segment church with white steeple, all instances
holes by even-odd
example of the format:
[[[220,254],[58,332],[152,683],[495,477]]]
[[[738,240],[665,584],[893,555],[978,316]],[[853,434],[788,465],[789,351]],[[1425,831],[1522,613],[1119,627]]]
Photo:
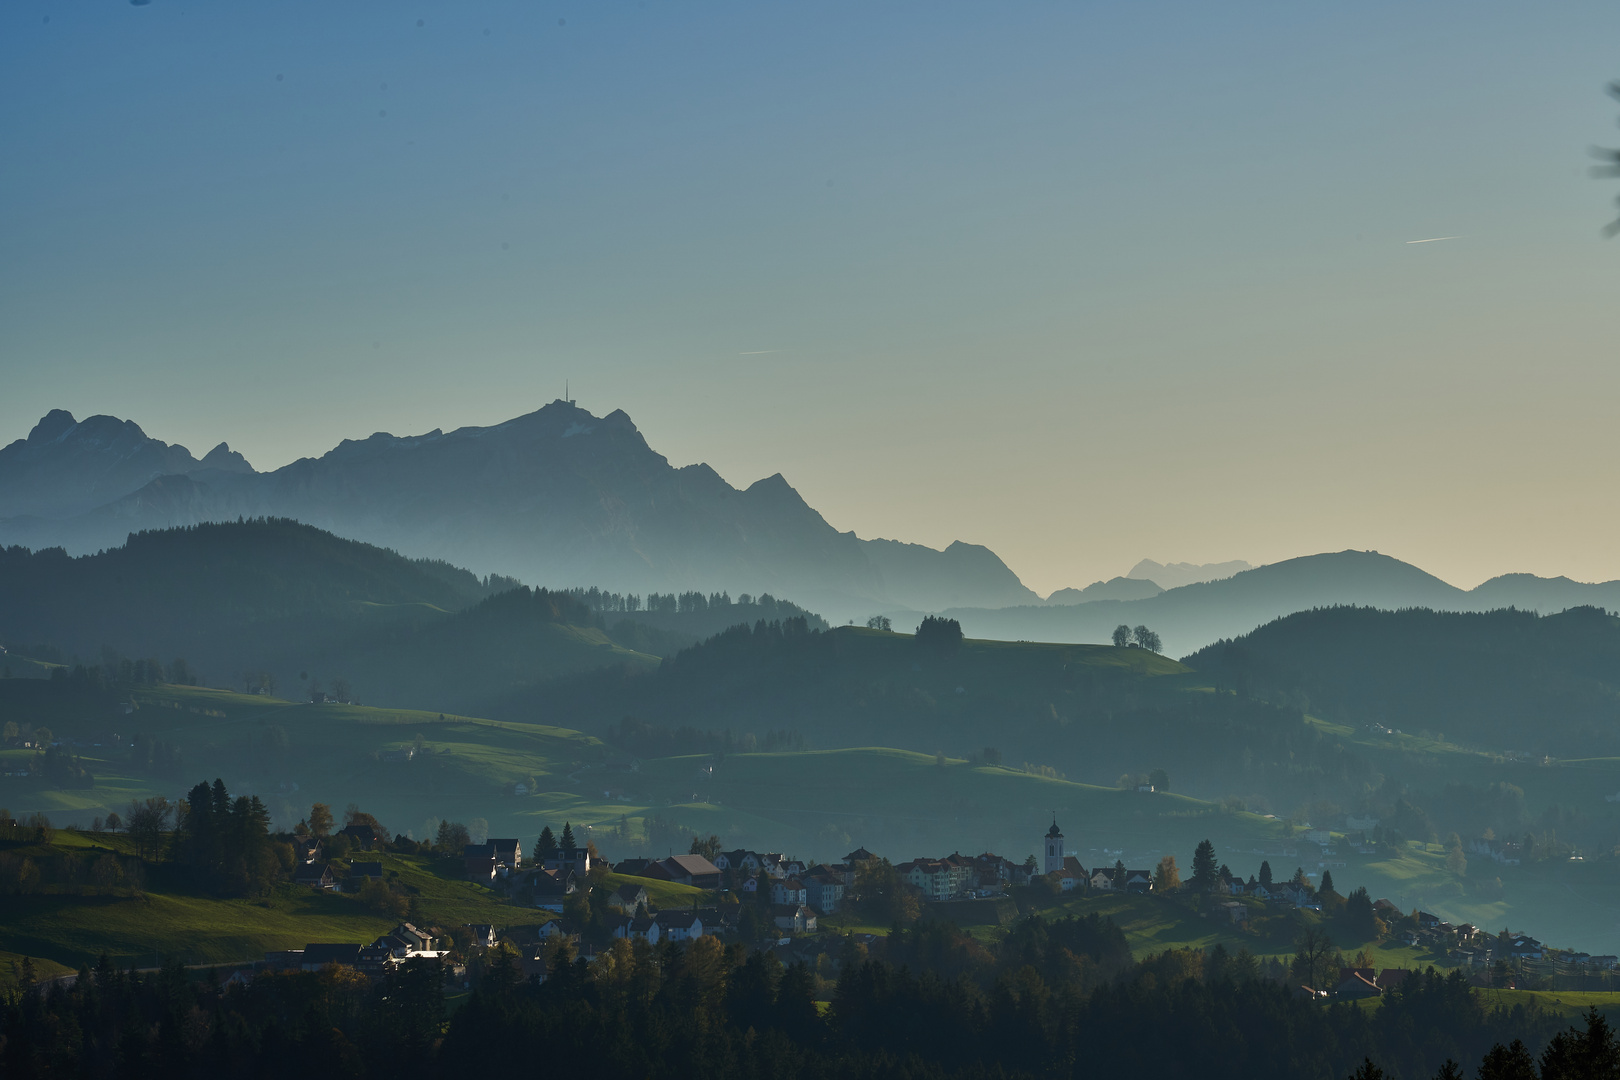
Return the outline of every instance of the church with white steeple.
[[[1045,836],[1045,852],[1043,873],[1048,874],[1064,869],[1064,837],[1056,821],[1054,812],[1052,824]]]

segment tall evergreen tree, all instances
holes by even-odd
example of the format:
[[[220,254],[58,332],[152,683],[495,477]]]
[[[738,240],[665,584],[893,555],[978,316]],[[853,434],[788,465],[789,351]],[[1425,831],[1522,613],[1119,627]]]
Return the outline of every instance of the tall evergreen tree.
[[[549,825],[543,827],[536,844],[536,858],[542,861],[555,856],[558,850],[558,842]]]
[[[1192,882],[1195,889],[1206,890],[1214,885],[1217,874],[1217,864],[1215,850],[1211,841],[1206,838],[1197,845],[1192,862],[1193,875]]]
[[[571,822],[565,822],[560,842],[561,848],[569,850],[575,849],[577,846],[574,835],[571,829]]]

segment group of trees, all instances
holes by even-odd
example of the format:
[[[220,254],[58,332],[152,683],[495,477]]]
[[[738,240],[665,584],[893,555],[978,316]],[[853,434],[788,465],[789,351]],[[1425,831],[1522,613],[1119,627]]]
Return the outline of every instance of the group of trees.
[[[555,835],[549,825],[543,826],[535,845],[534,859],[538,862],[557,857],[561,850],[575,850],[579,847],[571,827],[571,822],[565,822],[560,837]]]
[[[168,683],[178,685],[198,685],[201,677],[184,658],[177,658],[166,665],[157,658],[131,659],[105,649],[101,663],[78,662],[54,668],[49,676],[53,682],[75,690],[99,690]]]
[[[1162,642],[1159,634],[1142,624],[1132,628],[1125,624],[1119,624],[1112,633],[1113,646],[1122,648],[1132,646],[1143,648],[1155,653],[1162,653]]]
[[[290,845],[275,842],[270,831],[270,813],[257,795],[231,798],[222,780],[216,779],[213,784],[197,783],[188,794],[179,810],[175,841],[175,861],[190,868],[198,882],[218,894],[236,896],[261,895],[292,870],[293,854]]]
[[[914,632],[914,639],[917,646],[935,653],[946,655],[956,652],[960,647],[963,640],[963,632],[958,620],[931,615],[925,616]]]
[[[891,934],[871,947],[843,945],[827,1009],[817,1009],[815,974],[804,965],[783,966],[772,953],[705,937],[682,945],[615,942],[591,965],[556,946],[545,982],[524,982],[509,951],[499,946],[478,959],[476,988],[447,1024],[439,965],[413,960],[373,983],[348,969],[260,974],[250,985],[222,990],[173,963],[150,973],[122,972],[103,959],[72,986],[0,1000],[0,1069],[17,1078],[60,1074],[62,1065],[89,1077],[120,1075],[277,1077],[306,1070],[311,1060],[338,1077],[500,1076],[532,1065],[533,1047],[544,1046],[549,1069],[617,1080],[701,1075],[719,1080],[770,1077],[1028,1078],[1068,1074],[1074,1066],[1106,1076],[1139,1071],[1148,1047],[1157,1072],[1231,1080],[1256,1076],[1461,1078],[1458,1062],[1477,1063],[1479,1080],[1611,1080],[1620,1076],[1620,1052],[1605,1018],[1593,1010],[1575,1027],[1529,1009],[1485,1011],[1460,974],[1417,973],[1369,1011],[1298,1000],[1246,952],[1171,950],[1134,964],[1121,932],[1105,919],[1024,920],[989,947],[946,924],[928,922]],[[1165,1038],[1166,1025],[1198,1037]]]
[[[348,970],[260,974],[250,986],[221,990],[173,965],[149,974],[121,973],[104,960],[70,987],[0,999],[0,1070],[9,1076],[57,1075],[50,1063],[71,1062],[76,1075],[277,1076],[315,1059],[338,1076],[498,1075],[531,1064],[533,1046],[544,1046],[550,1068],[609,1078],[906,1076],[915,1080],[1065,1076],[1073,1062],[1106,1074],[1139,1069],[1147,1046],[1159,1071],[1234,1080],[1259,1075],[1333,1077],[1459,1077],[1454,1062],[1479,1063],[1481,1080],[1567,1080],[1620,1076],[1615,1040],[1600,1016],[1588,1015],[1583,1031],[1531,1010],[1483,1010],[1461,974],[1417,973],[1369,1010],[1296,999],[1293,985],[1321,985],[1344,961],[1319,929],[1302,935],[1292,967],[1225,950],[1171,950],[1135,963],[1122,931],[1107,918],[1022,918],[997,938],[980,940],[948,924],[924,918],[892,867],[876,859],[860,868],[852,900],[866,916],[903,924],[867,948],[847,939],[814,967],[785,967],[769,952],[707,938],[655,946],[601,937],[595,962],[576,961],[566,941],[552,946],[548,979],[526,983],[504,945],[468,961],[476,988],[445,1028],[441,969],[417,960],[373,983]],[[175,855],[200,873],[229,865],[232,844],[254,844],[265,827],[250,798],[230,798],[223,785],[198,784],[182,803]],[[604,915],[606,889],[570,898],[570,916],[590,928]],[[1219,874],[1214,846],[1206,840],[1192,856],[1195,881]],[[543,829],[535,855],[575,839],[567,823],[558,839]],[[316,806],[305,828],[330,833],[331,810]],[[717,836],[692,836],[691,850],[708,855],[722,844]],[[379,882],[359,902],[400,904]],[[773,935],[763,908],[750,920],[761,940]],[[1167,1026],[1199,1037],[1164,1039]]]
[[[672,615],[695,613],[734,607],[755,607],[771,610],[784,603],[768,593],[755,596],[746,593],[740,594],[735,603],[727,591],[709,593],[693,590],[677,593],[648,593],[645,598],[633,593],[622,594],[595,587],[566,589],[567,594],[596,612],[633,614],[643,612]],[[793,614],[802,612],[796,605],[786,604]]]
[[[155,740],[137,731],[131,740],[129,759],[132,766],[165,777],[174,777],[180,773],[182,766],[182,758],[179,746],[164,740]]]

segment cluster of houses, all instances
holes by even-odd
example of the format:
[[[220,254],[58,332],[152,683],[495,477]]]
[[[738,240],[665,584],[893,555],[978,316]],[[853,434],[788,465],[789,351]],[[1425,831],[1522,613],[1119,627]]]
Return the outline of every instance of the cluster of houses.
[[[381,861],[351,861],[346,876],[341,878],[326,859],[326,848],[324,839],[311,835],[293,836],[294,862],[293,883],[324,891],[340,891],[345,880],[352,890],[368,878],[382,879],[383,874]],[[355,823],[344,827],[336,835],[345,836],[355,849],[368,851],[379,848],[387,841],[372,825]]]
[[[1510,961],[1527,973],[1548,975],[1591,974],[1620,970],[1620,957],[1552,949],[1530,935],[1505,932],[1496,936],[1472,924],[1453,924],[1429,912],[1417,911],[1416,926],[1403,931],[1398,937],[1404,944],[1422,947],[1444,954],[1460,966],[1483,967]]]
[[[1296,994],[1303,997],[1322,998],[1330,997],[1350,1000],[1382,996],[1385,992],[1393,990],[1412,974],[1410,969],[1385,968],[1381,971],[1368,967],[1345,967],[1340,970],[1337,981],[1331,989],[1318,989],[1302,986],[1297,989]]]
[[[412,959],[438,960],[447,952],[448,936],[441,928],[434,926],[419,928],[405,921],[370,945],[339,943],[309,943],[303,949],[267,952],[264,957],[264,968],[281,971],[318,971],[330,964],[347,966],[374,978],[380,977],[390,969]],[[475,941],[481,928],[488,943],[494,942],[494,929],[473,927]]]

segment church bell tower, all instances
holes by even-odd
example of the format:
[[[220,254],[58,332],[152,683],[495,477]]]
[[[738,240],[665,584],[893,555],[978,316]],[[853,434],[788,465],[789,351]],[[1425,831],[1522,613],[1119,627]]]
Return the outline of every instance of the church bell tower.
[[[1054,813],[1052,824],[1045,836],[1045,852],[1043,873],[1048,874],[1062,869],[1064,856],[1064,837],[1057,824]]]

